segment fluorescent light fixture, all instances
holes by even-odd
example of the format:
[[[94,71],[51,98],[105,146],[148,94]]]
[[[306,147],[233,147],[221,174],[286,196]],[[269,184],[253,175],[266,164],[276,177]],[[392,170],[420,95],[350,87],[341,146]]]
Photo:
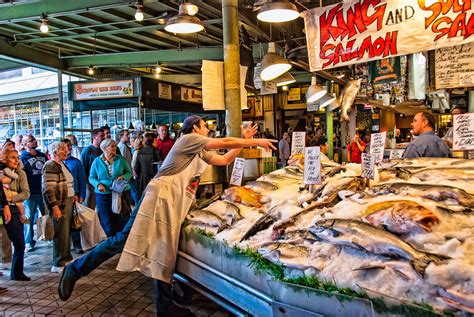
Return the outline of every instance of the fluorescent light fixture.
[[[316,82],[316,76],[313,76],[312,79],[311,84],[308,88],[307,92],[306,93],[306,102],[308,103],[312,103],[322,98],[327,92],[326,88],[317,85]]]
[[[287,72],[277,78],[275,80],[277,86],[283,86],[288,85],[297,81],[295,79],[289,72]]]
[[[327,93],[319,100],[319,108],[321,109],[327,106],[336,100],[336,97],[334,95]]]
[[[263,5],[262,6],[256,18],[261,21],[273,23],[293,21],[299,17],[299,13],[296,7],[296,5],[288,1],[272,1],[274,2],[269,2]]]
[[[191,15],[191,13],[196,14],[198,9],[197,6],[191,4],[187,2],[179,4],[179,11],[178,15],[171,17],[167,22],[165,26],[165,30],[171,33],[184,34],[195,33],[204,30],[204,27],[200,19],[195,16]]]
[[[281,56],[276,53],[275,48],[275,44],[271,42],[268,45],[268,51],[262,60],[261,67],[261,71],[260,78],[264,81],[269,81],[274,79],[280,76],[290,70],[292,66],[288,61]]]

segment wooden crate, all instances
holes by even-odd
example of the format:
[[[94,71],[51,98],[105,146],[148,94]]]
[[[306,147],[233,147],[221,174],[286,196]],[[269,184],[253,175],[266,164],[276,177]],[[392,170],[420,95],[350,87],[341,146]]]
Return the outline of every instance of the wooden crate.
[[[243,148],[239,156],[245,159],[249,159],[260,158],[261,156],[261,150],[259,149],[247,148]]]

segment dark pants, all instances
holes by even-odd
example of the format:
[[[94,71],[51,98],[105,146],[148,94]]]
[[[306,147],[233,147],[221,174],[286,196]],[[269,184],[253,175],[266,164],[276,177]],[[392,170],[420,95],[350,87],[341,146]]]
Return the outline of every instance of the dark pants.
[[[131,215],[123,230],[103,241],[94,248],[70,264],[66,268],[65,275],[78,281],[80,278],[89,274],[103,263],[113,257],[113,256],[122,252],[141,204],[141,200],[140,200]],[[163,281],[155,280],[156,290],[156,306],[158,312],[166,312],[166,309],[172,301],[171,296],[171,285]]]
[[[10,275],[10,279],[18,279],[24,276],[24,256],[25,244],[23,224],[20,221],[20,214],[16,205],[10,205],[11,219],[9,223],[5,224],[5,228],[9,237],[13,244],[14,250],[12,260],[12,265]]]
[[[115,236],[119,232],[123,229],[127,219],[120,214],[115,214],[112,210],[112,194],[100,194],[96,193],[96,197],[97,209],[100,223],[107,237]]]
[[[58,221],[54,220],[53,213],[51,210],[50,215],[53,220],[54,229],[53,246],[53,266],[60,267],[66,266],[64,265],[73,259],[71,252],[71,231],[72,217],[73,201],[73,197],[68,197],[66,200],[65,206],[61,208],[62,217],[60,217]]]
[[[25,238],[26,242],[32,246],[34,246],[36,242],[34,239],[34,233],[33,226],[35,225],[37,216],[37,210],[39,210],[41,215],[45,215],[46,214],[45,210],[45,206],[42,194],[31,194],[29,198],[24,202],[25,210],[25,214],[29,219],[30,223],[25,226]]]
[[[83,249],[82,248],[80,236],[80,229],[71,229],[72,244],[74,249],[79,250]]]

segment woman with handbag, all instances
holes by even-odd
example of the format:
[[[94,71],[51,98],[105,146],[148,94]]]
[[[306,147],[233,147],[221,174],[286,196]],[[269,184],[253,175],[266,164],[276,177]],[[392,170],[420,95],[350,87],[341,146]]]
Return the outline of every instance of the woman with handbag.
[[[132,205],[129,182],[132,176],[132,172],[124,157],[116,155],[117,147],[117,143],[111,139],[106,139],[101,142],[100,147],[103,153],[93,161],[90,172],[89,183],[95,188],[98,215],[102,227],[107,236],[110,237],[121,231],[128,220],[131,211],[130,206]]]
[[[15,149],[6,149],[2,152],[5,161],[6,167],[15,172],[19,176],[16,178],[12,178],[9,187],[8,195],[5,195],[9,205],[9,210],[5,209],[4,212],[4,223],[9,239],[13,242],[14,250],[10,275],[10,280],[29,281],[32,279],[24,274],[24,259],[25,241],[23,224],[25,217],[22,218],[17,205],[20,204],[28,198],[30,194],[26,173],[20,168],[19,163],[20,161],[18,153]]]
[[[74,180],[72,175],[64,162],[67,158],[67,151],[66,144],[62,142],[55,142],[49,145],[49,149],[52,159],[46,162],[43,168],[42,183],[42,187],[43,195],[49,215],[53,218],[54,233],[53,240],[53,264],[51,270],[54,273],[61,273],[65,265],[73,259],[71,252],[71,230],[73,209],[75,201]]]

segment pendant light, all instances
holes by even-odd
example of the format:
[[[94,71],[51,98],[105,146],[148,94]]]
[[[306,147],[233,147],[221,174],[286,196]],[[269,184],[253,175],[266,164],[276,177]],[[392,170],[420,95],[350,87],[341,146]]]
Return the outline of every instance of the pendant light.
[[[47,33],[49,32],[49,28],[47,16],[43,13],[41,16],[41,20],[40,31],[43,33]]]
[[[283,86],[288,85],[297,81],[295,79],[289,72],[287,72],[277,78],[275,80],[277,86]]]
[[[184,2],[179,5],[179,11],[178,15],[174,16],[168,20],[165,26],[165,30],[171,33],[184,34],[195,33],[204,30],[204,27],[200,19],[194,16],[198,11],[198,7],[188,2]]]
[[[136,1],[135,5],[136,9],[136,12],[134,16],[136,21],[140,22],[144,20],[144,15],[142,10],[143,6],[143,1],[139,0],[141,1]]]
[[[316,82],[316,76],[313,76],[311,81],[311,85],[309,86],[307,91],[306,94],[306,102],[308,103],[312,103],[322,98],[327,92],[326,88],[317,85]]]
[[[262,6],[256,18],[261,21],[273,23],[293,21],[299,17],[299,13],[296,7],[296,5],[288,1],[270,1]]]
[[[327,106],[336,100],[336,97],[334,95],[327,93],[319,100],[319,108],[321,109]]]
[[[268,45],[268,51],[262,60],[261,67],[261,71],[260,78],[264,81],[269,81],[274,79],[280,76],[291,69],[292,65],[285,59],[281,56],[276,53],[275,45],[272,41]]]

